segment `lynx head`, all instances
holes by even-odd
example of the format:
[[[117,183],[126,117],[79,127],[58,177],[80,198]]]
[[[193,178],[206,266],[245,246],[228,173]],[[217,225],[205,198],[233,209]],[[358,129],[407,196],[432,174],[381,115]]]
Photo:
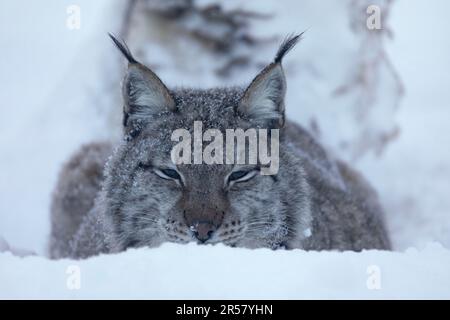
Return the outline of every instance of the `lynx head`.
[[[111,36],[114,42],[129,62],[123,85],[124,115],[123,120],[124,140],[108,163],[102,199],[119,251],[128,247],[155,246],[167,241],[183,243],[194,241],[207,244],[222,243],[232,246],[278,248],[300,238],[298,226],[304,224],[308,217],[307,187],[301,165],[283,143],[283,128],[285,123],[284,102],[286,82],[281,63],[284,56],[300,39],[300,35],[285,39],[278,51],[275,60],[260,72],[246,89],[232,88],[201,90],[183,89],[168,89],[158,76],[147,67],[135,60],[124,43]],[[221,164],[217,162],[210,164],[176,164],[173,160],[173,132],[180,129],[195,136],[188,145],[199,143],[194,131],[194,122],[201,122],[204,141],[217,142],[219,133],[225,139],[227,129],[280,129],[279,164],[278,174],[266,175],[261,174],[261,163]],[[249,144],[245,144],[245,150],[249,152]],[[183,156],[193,157],[185,152]]]

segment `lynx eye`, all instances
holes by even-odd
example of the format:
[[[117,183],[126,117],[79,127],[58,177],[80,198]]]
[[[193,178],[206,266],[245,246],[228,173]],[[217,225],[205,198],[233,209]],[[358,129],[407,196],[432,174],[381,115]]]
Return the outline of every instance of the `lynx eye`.
[[[164,168],[166,169],[155,169],[155,173],[162,178],[166,179],[181,180],[181,176],[179,174],[176,170],[172,169]]]
[[[241,170],[240,171],[236,171],[231,173],[228,178],[228,181],[229,183],[234,182],[242,182],[247,181],[254,177],[256,175],[257,171],[258,170],[251,170],[247,171]]]

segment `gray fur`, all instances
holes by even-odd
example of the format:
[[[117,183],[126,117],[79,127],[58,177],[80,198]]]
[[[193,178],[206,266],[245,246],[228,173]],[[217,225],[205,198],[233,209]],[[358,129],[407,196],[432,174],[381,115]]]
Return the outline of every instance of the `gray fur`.
[[[383,220],[383,214],[375,193],[359,174],[340,161],[333,158],[300,126],[284,119],[284,94],[286,85],[280,59],[263,70],[248,88],[221,88],[205,90],[183,89],[168,90],[155,75],[137,62],[131,62],[124,83],[124,88],[140,88],[130,97],[130,90],[124,90],[125,113],[124,140],[113,150],[109,144],[92,144],[83,147],[63,169],[53,198],[50,252],[52,258],[84,258],[101,253],[119,252],[131,247],[155,247],[167,241],[182,243],[197,241],[191,228],[191,220],[201,221],[207,218],[214,224],[214,232],[205,244],[223,243],[230,246],[253,248],[299,248],[309,250],[333,250],[391,249]],[[169,152],[175,143],[170,140],[173,130],[183,128],[192,131],[194,121],[203,121],[203,130],[210,128],[221,130],[239,128],[280,128],[280,168],[276,176],[257,175],[246,181],[225,188],[223,183],[226,176],[235,169],[233,165],[179,165],[175,168],[182,177],[182,183],[160,177],[156,168],[174,168]],[[135,94],[163,96],[165,102],[158,106],[128,105],[129,101],[143,101]],[[253,104],[256,94],[267,94],[273,108],[268,112],[267,103]],[[255,82],[261,84],[268,83],[267,87],[254,86]],[[104,171],[99,169],[109,156]],[[296,41],[287,42],[291,46]],[[264,77],[272,77],[270,82]]]

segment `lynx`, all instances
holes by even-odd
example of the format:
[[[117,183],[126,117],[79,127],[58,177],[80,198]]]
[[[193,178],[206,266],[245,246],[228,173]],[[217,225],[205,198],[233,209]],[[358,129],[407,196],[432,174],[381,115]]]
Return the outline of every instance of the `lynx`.
[[[51,218],[50,257],[55,258],[69,257],[79,259],[103,253],[119,252],[134,247],[155,247],[165,242],[211,244],[221,243],[232,247],[317,250],[337,250],[390,249],[390,244],[377,195],[362,176],[343,162],[333,157],[303,128],[285,118],[285,105],[286,81],[282,66],[282,60],[301,38],[301,34],[289,37],[282,43],[273,61],[261,71],[247,87],[219,88],[201,90],[181,88],[169,89],[155,73],[134,58],[125,43],[111,36],[112,40],[128,61],[128,65],[122,86],[123,102],[123,138],[119,144],[95,143],[82,147],[63,168],[52,199]],[[192,130],[193,121],[201,121],[205,130],[211,128],[216,130],[262,128],[279,130],[279,169],[275,175],[261,175],[261,165],[229,164],[174,164],[170,155],[174,142],[170,140],[173,131],[181,128]]]

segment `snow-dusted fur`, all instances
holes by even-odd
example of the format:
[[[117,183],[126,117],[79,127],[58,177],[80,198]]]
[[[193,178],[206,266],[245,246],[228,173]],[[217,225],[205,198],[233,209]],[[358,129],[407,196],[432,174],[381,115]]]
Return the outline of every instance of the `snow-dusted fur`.
[[[337,250],[391,249],[376,195],[360,175],[341,162],[333,158],[304,130],[296,124],[285,120],[284,112],[285,78],[281,64],[283,57],[299,40],[299,36],[289,38],[281,45],[275,60],[262,71],[247,88],[221,88],[205,90],[181,89],[169,90],[153,72],[135,60],[125,45],[112,38],[129,62],[128,70],[123,83],[124,107],[124,139],[115,149],[104,142],[84,146],[63,169],[53,198],[50,255],[54,258],[70,257],[85,258],[99,253],[118,252],[131,247],[155,247],[166,241],[185,243],[198,240],[201,230],[194,226],[207,225],[208,236],[198,241],[205,244],[224,243],[231,246],[254,248],[300,248],[308,250]],[[171,139],[173,130],[183,128],[192,132],[194,121],[203,121],[203,130],[218,129],[224,133],[226,129],[271,128],[280,129],[280,167],[277,175],[250,174],[259,167],[250,168],[237,165],[173,165],[170,153],[174,143]],[[230,182],[230,173],[238,172],[250,176]],[[109,156],[105,169],[103,165]]]

